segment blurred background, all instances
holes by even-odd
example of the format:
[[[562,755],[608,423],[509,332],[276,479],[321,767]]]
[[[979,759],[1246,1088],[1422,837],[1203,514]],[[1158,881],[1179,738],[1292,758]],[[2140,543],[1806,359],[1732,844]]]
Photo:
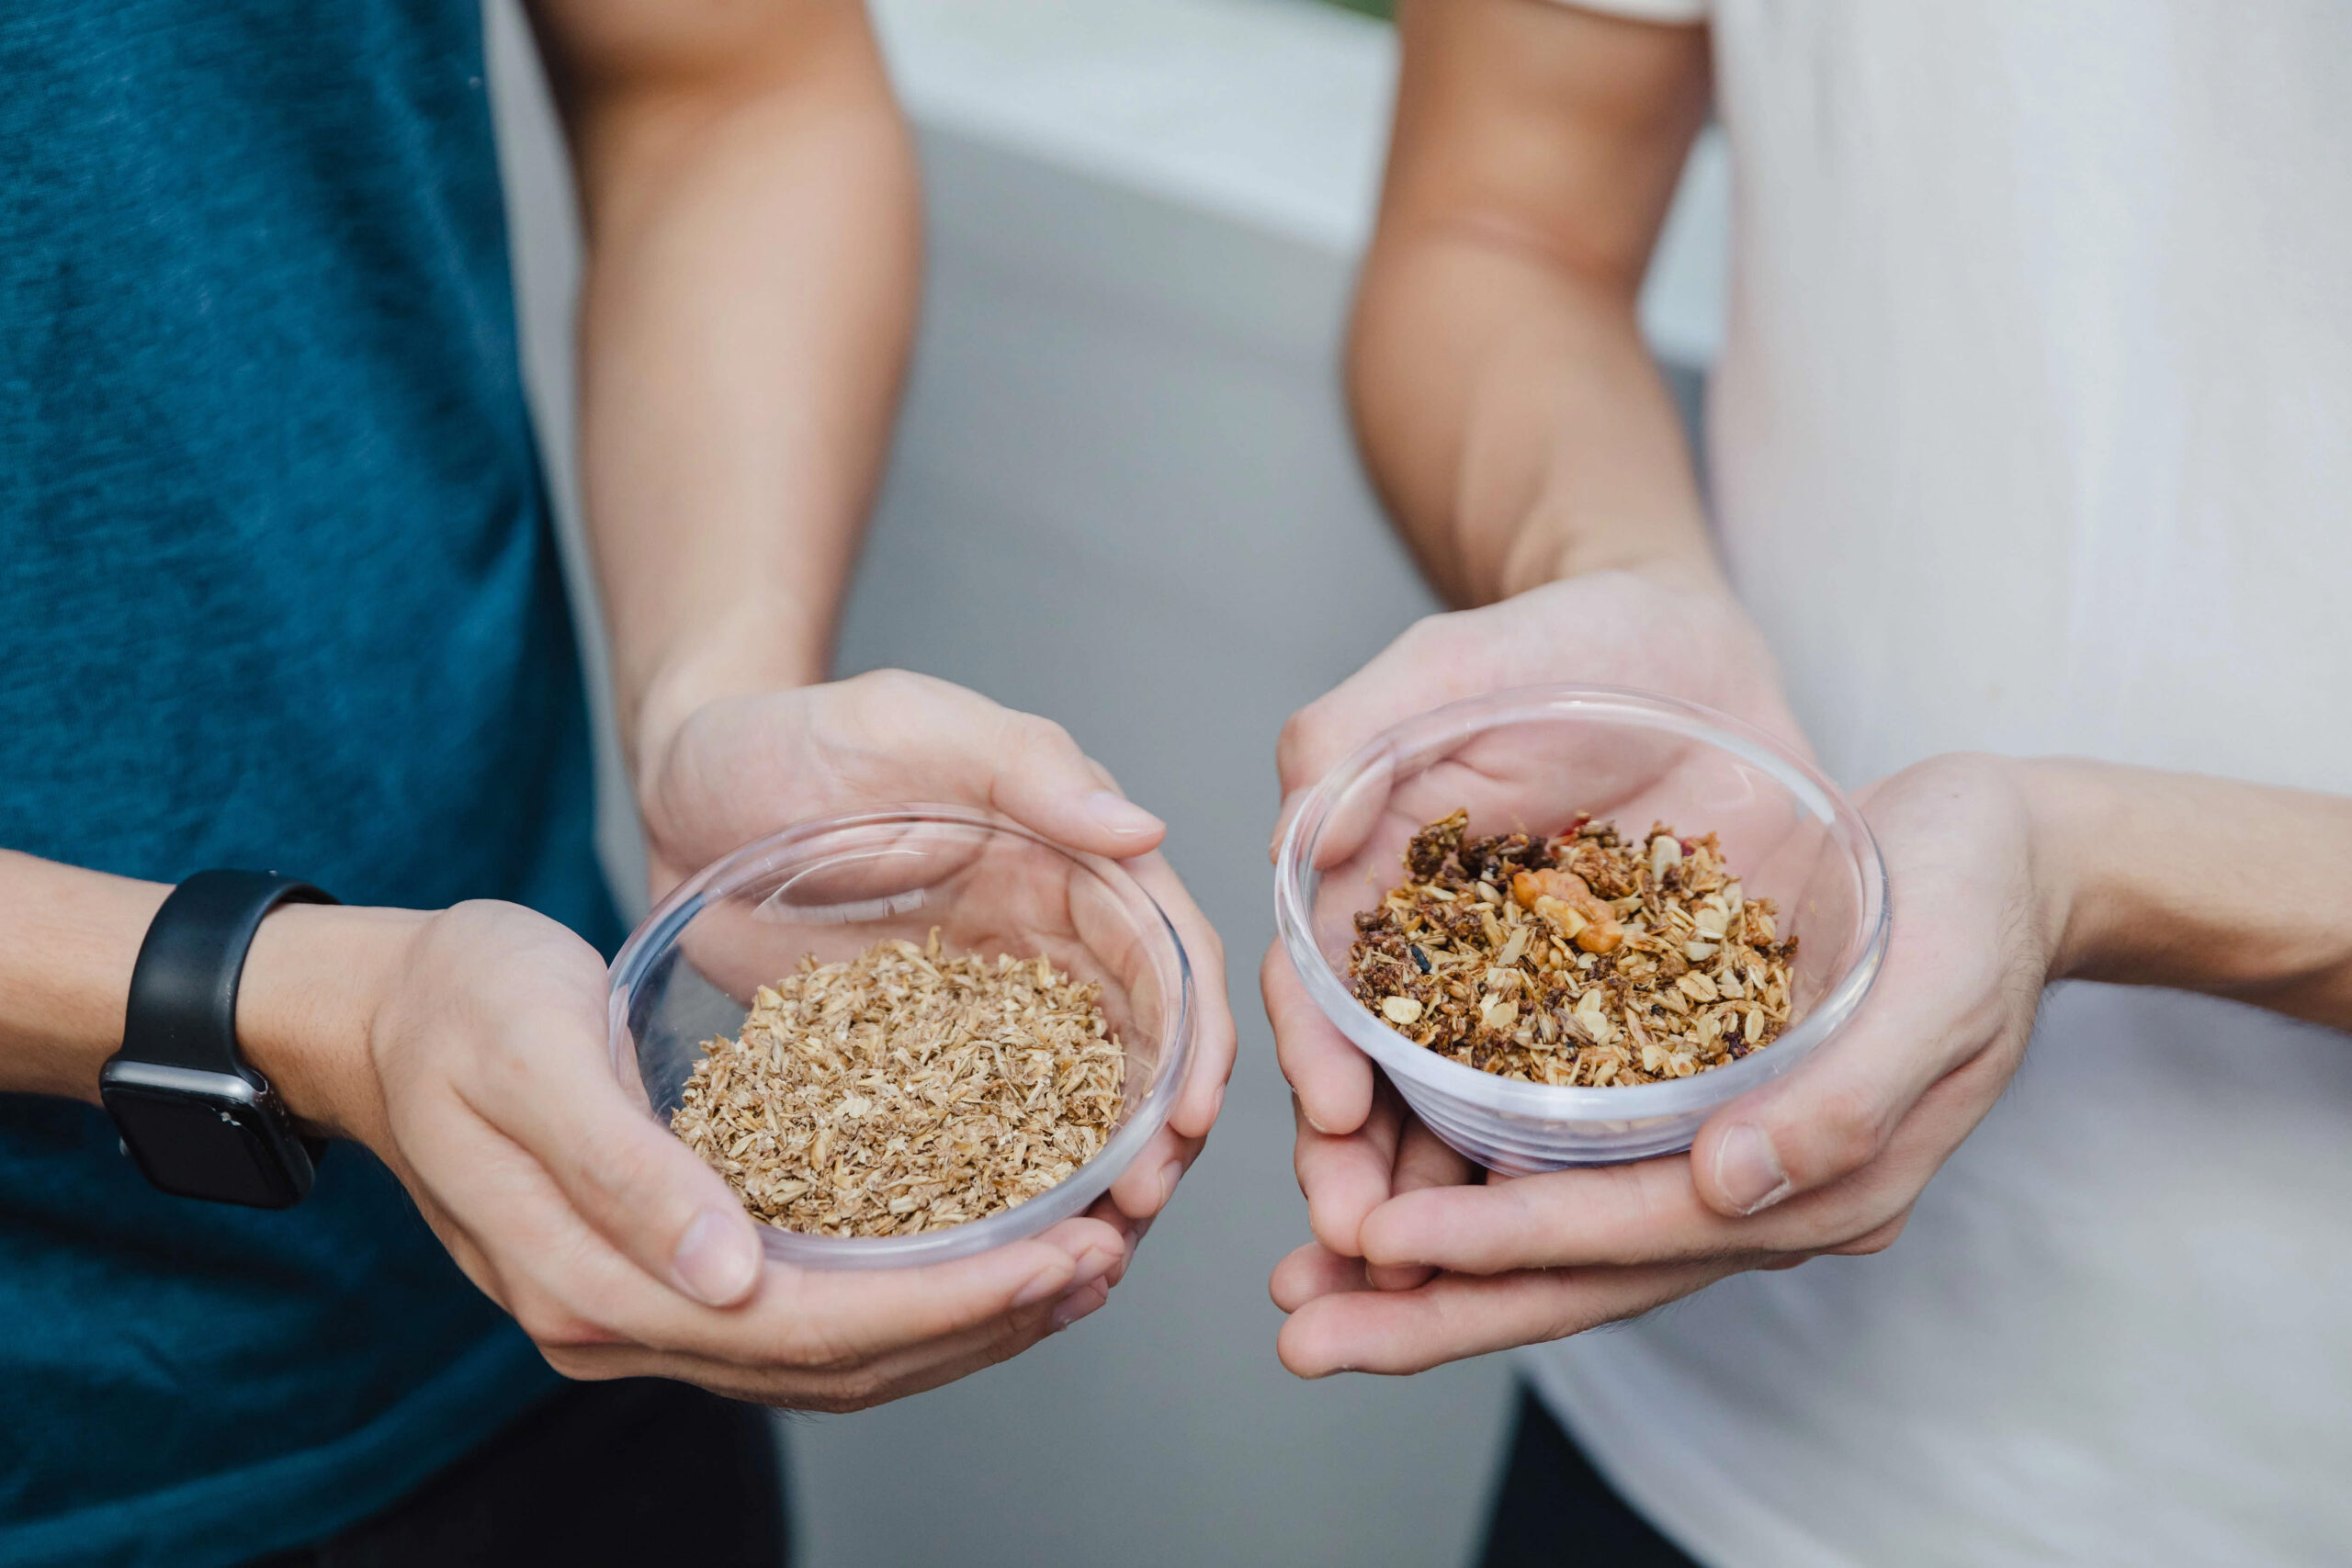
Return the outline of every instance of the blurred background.
[[[1295,1381],[1276,1363],[1267,1272],[1306,1232],[1290,1167],[1291,1114],[1254,983],[1272,927],[1266,842],[1277,803],[1271,755],[1281,722],[1436,605],[1412,572],[1357,472],[1335,368],[1351,275],[1374,212],[1394,62],[1381,0],[875,0],[894,76],[921,137],[931,243],[923,325],[893,463],[845,623],[841,673],[893,664],[940,675],[1061,722],[1171,828],[1168,852],[1227,942],[1242,1056],[1213,1144],[1105,1310],[1019,1359],[944,1390],[854,1416],[786,1417],[799,1562],[808,1568],[1193,1563],[1450,1564],[1472,1551],[1503,1437],[1510,1373],[1495,1357],[1407,1380]],[[581,597],[572,456],[570,323],[579,251],[567,175],[530,42],[511,0],[493,0],[489,25],[531,386]],[[1729,175],[1712,136],[1695,152],[1644,300],[1644,323],[1690,410],[1720,335]],[[604,851],[625,908],[642,908],[640,859],[623,795],[605,790]]]

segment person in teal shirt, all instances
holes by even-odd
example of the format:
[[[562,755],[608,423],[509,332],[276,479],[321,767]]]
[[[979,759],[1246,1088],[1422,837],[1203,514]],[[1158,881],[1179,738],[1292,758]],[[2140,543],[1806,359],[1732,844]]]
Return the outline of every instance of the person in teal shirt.
[[[764,1419],[685,1384],[764,1403],[846,1409],[961,1376],[1100,1305],[1158,1195],[1157,1172],[1198,1149],[1232,1050],[1214,964],[1203,1063],[1144,1191],[1000,1253],[903,1277],[802,1277],[763,1263],[753,1228],[718,1178],[625,1100],[604,1059],[603,961],[620,931],[592,848],[592,776],[582,679],[522,388],[479,14],[469,0],[130,0],[103,7],[19,0],[0,23],[0,1560],[16,1564],[573,1561],[781,1561],[776,1467]],[[716,855],[798,816],[894,797],[989,802],[1067,844],[1135,860],[1182,910],[1196,960],[1216,949],[1153,852],[1162,831],[1057,728],[944,683],[898,672],[826,682],[832,622],[898,394],[919,270],[913,163],[863,11],[847,0],[748,6],[546,0],[533,14],[574,154],[590,255],[582,314],[583,481],[623,734],[658,891]],[[307,1129],[340,1139],[299,1207],[265,1212],[167,1195],[144,1182],[96,1102],[98,1067],[121,1042],[130,967],[169,884],[211,866],[277,867],[343,899],[270,914],[243,963],[236,1044]],[[708,1540],[668,1504],[691,1476]]]

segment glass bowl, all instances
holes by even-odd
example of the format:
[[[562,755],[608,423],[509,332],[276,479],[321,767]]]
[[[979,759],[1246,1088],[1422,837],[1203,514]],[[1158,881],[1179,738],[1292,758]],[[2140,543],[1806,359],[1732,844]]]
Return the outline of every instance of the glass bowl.
[[[1286,953],[1324,1015],[1374,1061],[1421,1121],[1451,1146],[1487,1168],[1511,1175],[1648,1157],[1687,1150],[1703,1122],[1721,1105],[1789,1070],[1849,1019],[1874,980],[1884,949],[1889,917],[1883,868],[1867,825],[1827,779],[1776,739],[1728,715],[1654,694],[1597,686],[1551,685],[1511,690],[1453,704],[1391,728],[1339,765],[1313,788],[1292,821],[1278,853],[1275,915]],[[1747,894],[1777,901],[1780,933],[1799,938],[1792,981],[1792,1026],[1763,1050],[1687,1078],[1620,1087],[1560,1087],[1498,1078],[1418,1046],[1355,999],[1346,980],[1355,911],[1373,908],[1403,878],[1401,853],[1416,830],[1465,807],[1473,836],[1516,830],[1550,836],[1568,829],[1581,810],[1634,834],[1662,819],[1686,837],[1714,831]]]
[[[852,958],[884,938],[923,942],[934,927],[947,953],[1046,958],[1077,980],[1101,983],[1101,1005],[1125,1054],[1123,1110],[1103,1150],[1055,1187],[1010,1210],[960,1224],[899,1237],[834,1237],[759,1225],[767,1257],[797,1266],[838,1269],[911,1266],[964,1257],[1036,1234],[1087,1209],[1138,1155],[1166,1121],[1191,1060],[1194,1013],[1189,961],[1165,912],[1119,863],[1057,846],[1006,818],[950,806],[908,805],[803,822],[751,844],[713,863],[673,891],[627,941],[609,971],[609,1037],[614,1070],[665,1129],[705,1041],[739,1032],[757,988],[796,970],[804,953],[824,963]]]

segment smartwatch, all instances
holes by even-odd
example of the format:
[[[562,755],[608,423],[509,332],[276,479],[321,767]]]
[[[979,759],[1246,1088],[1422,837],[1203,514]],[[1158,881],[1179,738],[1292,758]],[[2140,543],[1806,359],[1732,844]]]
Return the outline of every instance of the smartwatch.
[[[243,1061],[235,1045],[235,1005],[245,953],[263,919],[283,902],[336,903],[314,886],[272,873],[211,869],[190,877],[169,894],[146,931],[131,978],[122,1047],[101,1070],[101,1098],[119,1134],[123,1149],[153,1185],[175,1195],[261,1208],[289,1208],[308,1194],[323,1144],[301,1137],[264,1076]]]

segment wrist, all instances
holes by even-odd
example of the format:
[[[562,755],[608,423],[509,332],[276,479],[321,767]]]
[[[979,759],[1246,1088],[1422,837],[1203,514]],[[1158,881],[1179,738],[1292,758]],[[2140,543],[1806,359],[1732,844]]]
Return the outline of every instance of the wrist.
[[[1683,525],[1633,528],[1571,530],[1550,525],[1541,519],[1531,519],[1513,541],[1500,563],[1496,584],[1498,598],[1510,598],[1546,583],[1612,570],[1626,572],[1675,591],[1703,592],[1729,598],[1732,591],[1702,530]]]
[[[2048,861],[2064,897],[2052,976],[2206,991],[2343,1027],[2352,1017],[2352,907],[2338,869],[2352,853],[2352,802],[2331,796],[2192,775],[2075,760],[2052,759],[2017,764],[2029,781],[2038,862]]]
[[[2097,972],[2105,963],[2122,907],[2121,892],[2100,860],[2100,821],[2112,818],[2116,804],[2100,770],[2062,759],[2002,759],[1998,764],[2008,772],[2024,802],[2029,822],[2030,865],[2041,907],[2036,912],[2047,948],[2049,978],[2054,981]]]
[[[677,638],[622,702],[621,730],[629,775],[643,788],[680,728],[694,713],[716,700],[811,685],[825,679],[831,629],[802,607],[752,597],[707,620],[693,637]]]
[[[430,915],[395,908],[289,905],[274,911],[262,923],[248,952],[238,987],[236,1025],[240,1053],[271,1085],[295,1121],[322,1134],[371,1142],[382,1117],[370,1043],[375,1017],[404,972],[410,949]]]

